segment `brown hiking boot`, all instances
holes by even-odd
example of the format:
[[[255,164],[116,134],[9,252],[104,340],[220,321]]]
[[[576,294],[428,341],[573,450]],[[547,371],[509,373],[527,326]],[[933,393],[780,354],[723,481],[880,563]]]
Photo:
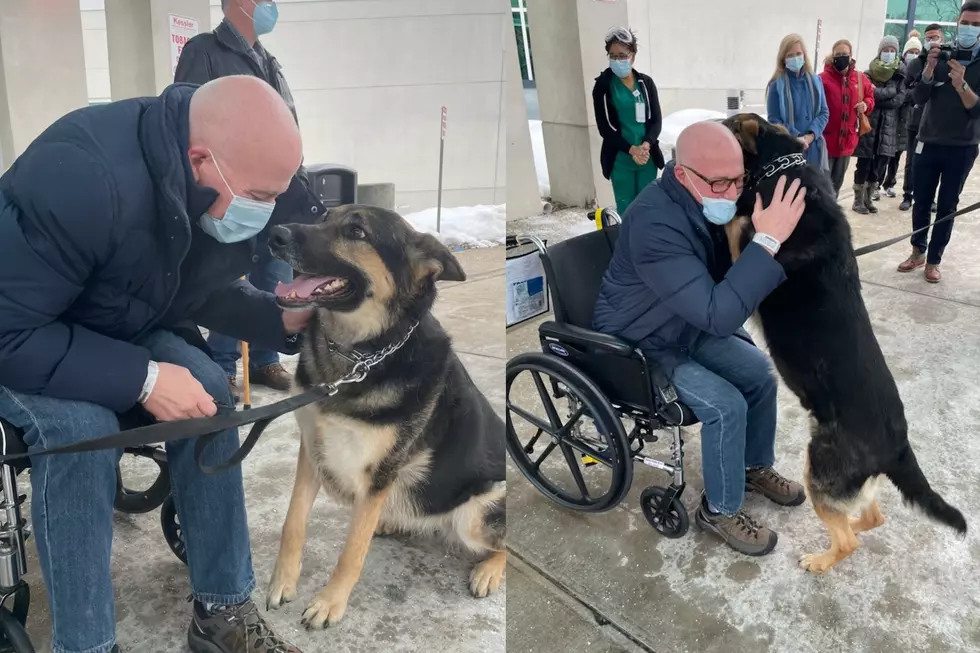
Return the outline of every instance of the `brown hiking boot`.
[[[707,505],[707,499],[702,494],[702,500],[695,514],[695,521],[699,528],[717,535],[734,550],[749,556],[762,556],[768,554],[775,548],[778,538],[775,532],[757,523],[742,510],[732,516],[711,512]]]
[[[930,283],[940,283],[942,276],[940,272],[938,264],[926,264],[924,276],[926,281]]]
[[[241,402],[241,392],[237,384],[237,380],[236,376],[228,376],[228,382],[231,393],[233,397],[234,402],[237,404]]]
[[[797,506],[802,504],[806,497],[804,489],[801,484],[787,479],[782,476],[771,467],[763,467],[746,470],[746,489],[760,493],[775,503],[785,506]]]
[[[188,633],[188,644],[192,653],[303,653],[300,649],[283,640],[272,631],[260,615],[253,601],[248,601],[237,606],[224,607],[208,612],[200,602],[194,600],[193,617]]]
[[[925,259],[924,252],[917,247],[913,247],[911,255],[903,262],[898,266],[897,270],[904,273],[913,271],[925,265]]]
[[[289,391],[292,385],[293,375],[288,372],[280,363],[275,363],[252,371],[250,377],[250,382],[284,392]]]

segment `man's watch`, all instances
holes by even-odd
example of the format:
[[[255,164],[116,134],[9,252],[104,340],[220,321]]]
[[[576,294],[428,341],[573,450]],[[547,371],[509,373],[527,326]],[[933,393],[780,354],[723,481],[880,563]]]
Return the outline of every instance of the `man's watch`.
[[[752,241],[760,245],[771,252],[774,256],[779,251],[781,244],[779,240],[767,234],[757,232],[753,237]]]

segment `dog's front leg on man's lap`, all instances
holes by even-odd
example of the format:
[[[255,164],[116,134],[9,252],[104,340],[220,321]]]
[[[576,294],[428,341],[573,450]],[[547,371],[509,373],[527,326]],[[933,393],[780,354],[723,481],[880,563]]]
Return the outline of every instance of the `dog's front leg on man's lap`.
[[[741,241],[743,232],[746,224],[751,218],[744,216],[738,216],[724,226],[729,246],[732,263],[735,263],[741,254]]]
[[[326,587],[318,593],[304,613],[301,622],[309,629],[319,629],[335,624],[343,617],[350,594],[358,580],[374,534],[378,526],[385,501],[391,486],[378,490],[371,489],[367,496],[356,499],[347,538],[337,564]]]
[[[267,609],[276,609],[294,599],[301,568],[302,551],[305,541],[308,519],[320,487],[320,481],[307,455],[304,442],[301,438],[294,486],[287,514],[282,531],[280,547],[272,577],[267,591],[266,604]]]

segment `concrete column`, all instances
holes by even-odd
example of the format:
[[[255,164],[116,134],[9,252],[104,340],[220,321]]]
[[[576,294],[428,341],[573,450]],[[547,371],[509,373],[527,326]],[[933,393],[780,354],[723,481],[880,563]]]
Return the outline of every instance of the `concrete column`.
[[[507,144],[506,153],[506,200],[508,221],[541,214],[542,206],[533,156],[525,98],[513,30],[508,16],[505,38],[505,111]]]
[[[5,170],[38,134],[63,115],[88,104],[81,19],[78,0],[47,0],[43,2],[0,2],[0,170]]]
[[[105,9],[111,94],[113,100],[156,95],[173,82],[173,36],[180,38],[194,33],[194,20],[198,32],[211,31],[210,6],[209,0],[105,0]]]
[[[566,0],[536,0],[527,4],[535,66],[535,73],[553,201],[574,206],[585,206],[595,202],[605,206],[614,203],[610,183],[602,177],[599,160],[601,140],[596,129],[591,94],[594,79],[608,64],[604,50],[603,37],[611,26],[628,24],[627,0],[575,0],[574,4]]]

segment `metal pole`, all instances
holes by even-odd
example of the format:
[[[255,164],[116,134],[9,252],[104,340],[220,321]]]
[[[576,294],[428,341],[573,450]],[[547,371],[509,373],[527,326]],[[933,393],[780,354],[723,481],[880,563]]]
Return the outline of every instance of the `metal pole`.
[[[443,106],[441,114],[441,131],[439,157],[438,187],[437,196],[437,232],[441,233],[441,207],[443,176],[444,154],[444,147],[446,134],[447,114],[447,107]]]
[[[906,39],[909,32],[914,28],[916,7],[917,0],[909,0],[908,5],[907,17],[906,32]],[[905,39],[903,39],[901,44],[905,45],[904,44]]]
[[[815,41],[815,48],[814,53],[813,64],[814,72],[818,71],[819,65],[818,66],[819,56],[819,50],[822,33],[822,19],[818,19],[817,28],[817,33]]]
[[[241,353],[241,358],[243,366],[243,408],[247,410],[251,408],[250,384],[250,372],[249,349],[249,344],[244,341],[240,341]],[[246,280],[245,275],[241,279]]]

